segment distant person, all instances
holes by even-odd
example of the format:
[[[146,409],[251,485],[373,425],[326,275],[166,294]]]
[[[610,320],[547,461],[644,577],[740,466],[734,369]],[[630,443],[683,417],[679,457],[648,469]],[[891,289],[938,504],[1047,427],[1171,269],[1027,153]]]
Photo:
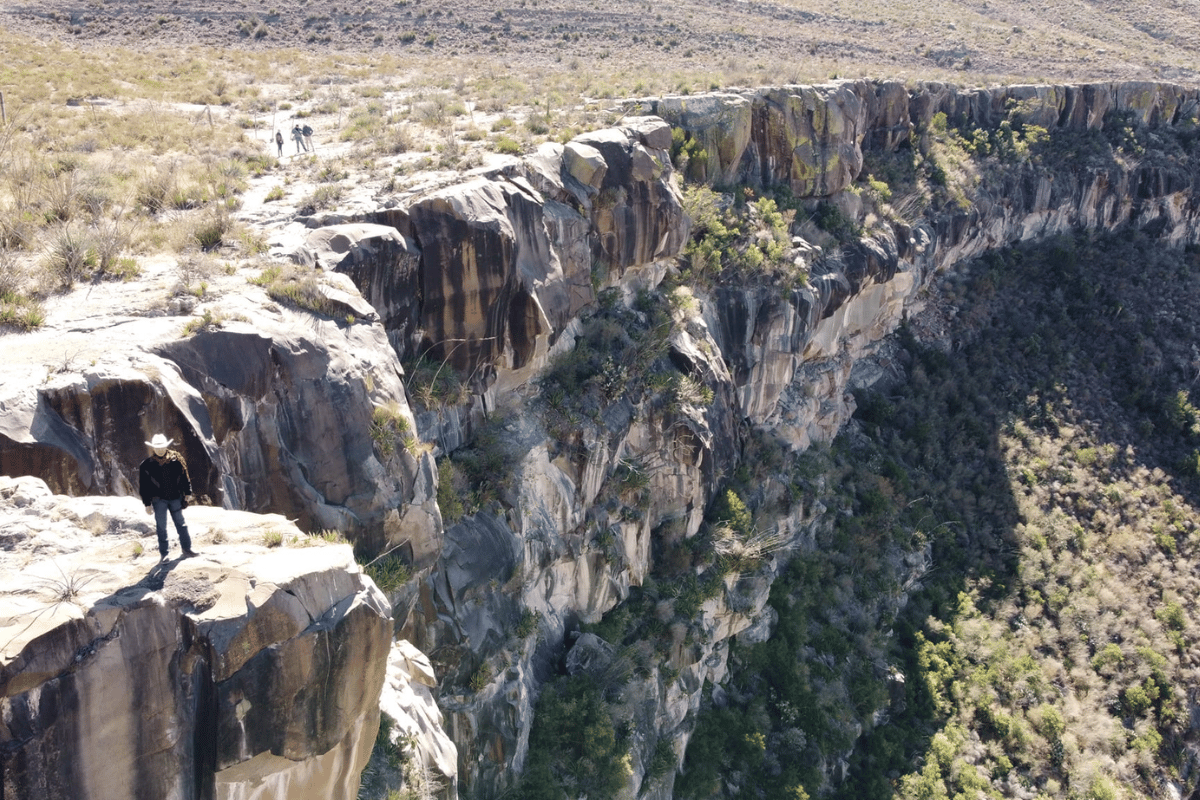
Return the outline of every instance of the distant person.
[[[278,153],[278,157],[283,157],[284,138],[281,132],[277,130],[275,136],[275,141],[277,145]]]
[[[197,555],[191,548],[191,541],[182,512],[187,505],[187,496],[192,493],[189,474],[184,460],[178,452],[168,449],[174,442],[158,432],[146,445],[153,451],[141,464],[139,470],[139,492],[148,514],[154,513],[160,561],[167,561],[169,551],[167,535],[166,517],[169,510],[177,532],[184,558]]]
[[[307,150],[311,151],[314,149],[312,140],[313,132],[312,126],[305,124],[302,129],[302,131]]]
[[[292,128],[292,138],[294,139],[297,148],[296,153],[299,154],[302,150],[307,152],[307,148],[304,142],[304,137],[303,132],[298,123]]]

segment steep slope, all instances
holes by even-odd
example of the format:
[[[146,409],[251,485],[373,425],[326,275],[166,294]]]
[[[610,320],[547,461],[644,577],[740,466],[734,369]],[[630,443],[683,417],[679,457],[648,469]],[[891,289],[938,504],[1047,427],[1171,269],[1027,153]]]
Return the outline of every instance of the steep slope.
[[[968,260],[1019,242],[1076,231],[1140,230],[1162,248],[1200,243],[1196,91],[1166,84],[1108,84],[960,90],[950,85],[844,82],[647,101],[646,114],[425,194],[316,230],[297,259],[320,270],[306,275],[353,298],[346,276],[379,315],[261,309],[249,318],[194,337],[153,342],[152,353],[172,375],[156,383],[187,399],[156,402],[199,442],[194,457],[247,486],[218,496],[229,506],[299,490],[308,525],[344,524],[369,547],[394,546],[417,571],[389,594],[400,633],[427,653],[439,679],[446,726],[458,749],[459,791],[471,797],[675,796],[752,791],[744,768],[708,774],[683,760],[693,736],[700,756],[710,728],[696,726],[702,708],[753,709],[756,728],[723,726],[739,736],[721,751],[756,769],[769,751],[782,769],[771,789],[795,797],[844,785],[863,732],[904,711],[904,687],[924,674],[884,646],[892,622],[928,574],[954,564],[906,519],[882,539],[873,526],[837,522],[890,509],[882,487],[856,505],[833,501],[837,472],[797,454],[832,441],[856,407],[850,390],[872,386],[896,367],[871,357],[905,317],[936,309],[934,287]],[[35,462],[49,481],[69,481],[95,463],[121,474],[111,431],[87,414],[93,377],[22,380],[0,415],[0,456],[7,471]],[[797,665],[800,650],[823,665],[819,684],[790,672],[787,696],[729,678],[733,638],[740,647],[765,642],[768,660]],[[261,338],[244,372],[210,355]],[[244,437],[223,410],[243,408],[269,436]],[[806,566],[832,536],[848,559]],[[820,647],[808,640],[810,621],[785,613],[796,608],[819,619]],[[293,345],[297,318],[321,332]],[[928,323],[939,337],[961,324],[948,316]],[[855,586],[856,558],[880,582]],[[566,738],[580,749],[552,753],[545,744]],[[794,606],[787,593],[807,590],[809,599]],[[301,422],[326,419],[307,436]],[[681,191],[676,170],[695,181]]]
[[[1141,228],[1165,246],[1197,242],[1196,92],[1162,84],[1026,87],[964,92],[936,84],[910,91],[896,84],[841,84],[653,101],[646,108],[674,122],[673,163],[698,180],[740,185],[740,199],[764,191],[761,201],[690,204],[698,228],[682,262],[663,263],[673,250],[624,249],[626,260],[613,263],[598,211],[625,208],[669,167],[652,123],[603,137],[620,146],[593,157],[576,142],[561,151],[369,219],[396,226],[422,255],[416,296],[434,298],[433,308],[474,308],[479,282],[470,278],[485,262],[497,287],[524,274],[523,253],[545,253],[556,277],[590,249],[595,306],[583,282],[578,320],[550,281],[536,277],[537,332],[547,337],[547,360],[516,355],[541,349],[514,339],[526,301],[487,302],[491,317],[456,316],[457,330],[426,326],[419,349],[484,393],[474,416],[443,406],[432,389],[418,420],[425,437],[447,444],[438,496],[451,513],[443,560],[399,602],[408,609],[403,630],[433,655],[450,691],[443,699],[460,748],[463,786],[471,796],[493,797],[512,782],[512,768],[534,759],[522,791],[588,791],[567,762],[545,762],[526,720],[540,685],[559,669],[589,677],[592,686],[567,690],[572,703],[605,701],[625,744],[586,758],[605,762],[628,749],[628,765],[606,787],[670,797],[669,767],[690,734],[706,683],[723,683],[730,636],[760,642],[770,630],[763,604],[786,554],[811,547],[828,524],[821,491],[791,476],[785,451],[830,441],[854,407],[846,388],[883,375],[861,359],[907,314],[921,310],[935,277],[997,247],[1078,229]],[[806,781],[814,791],[835,782],[837,758],[850,752],[864,722],[886,712],[888,692],[871,689],[861,698],[833,693],[818,715],[840,717]],[[877,544],[895,584],[914,588],[931,561],[924,542]],[[615,649],[590,643],[562,658],[559,643],[579,623],[593,624]],[[904,605],[908,590],[878,599],[855,625],[880,626]],[[460,221],[433,228],[413,224],[436,206]],[[351,268],[365,295],[378,294],[377,269]],[[526,180],[557,210],[554,225],[529,200]],[[613,168],[631,155],[658,167],[639,173]],[[538,403],[515,392],[538,375]],[[875,666],[860,675],[863,689],[880,686]],[[598,618],[624,598],[612,621]],[[830,635],[851,621],[834,617]]]

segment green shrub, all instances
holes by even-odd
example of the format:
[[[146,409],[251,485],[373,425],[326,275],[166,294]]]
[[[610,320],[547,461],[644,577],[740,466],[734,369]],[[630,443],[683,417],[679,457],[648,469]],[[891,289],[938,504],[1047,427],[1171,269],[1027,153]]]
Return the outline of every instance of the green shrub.
[[[469,682],[469,685],[472,691],[477,692],[482,691],[490,682],[493,676],[492,670],[490,666],[487,662],[483,662],[472,675]]]
[[[317,274],[312,271],[293,266],[273,265],[262,270],[257,277],[248,279],[249,283],[263,287],[271,298],[286,305],[330,317],[334,316],[338,310],[325,296],[320,289]],[[387,425],[393,428],[402,422],[388,421]],[[376,435],[376,428],[372,427],[373,440]]]
[[[331,183],[318,186],[310,196],[299,205],[301,213],[310,215],[318,211],[334,208],[341,199],[345,190],[341,183]]]
[[[35,330],[45,322],[45,315],[41,303],[35,300],[13,292],[0,294],[0,328],[11,327],[23,331]]]
[[[44,264],[47,271],[61,286],[69,288],[77,281],[89,278],[99,269],[100,260],[92,239],[87,232],[68,222],[58,226],[51,231],[44,258]]]
[[[456,472],[464,482],[466,490],[462,500],[465,513],[474,513],[499,500],[508,489],[515,477],[514,472],[520,456],[505,436],[503,419],[493,418],[481,427],[470,442],[451,453],[450,457]]]
[[[205,309],[201,315],[194,317],[186,323],[180,334],[185,337],[194,335],[203,331],[221,327],[225,320],[224,316],[214,312],[210,309]]]
[[[524,639],[537,631],[541,618],[540,614],[530,609],[525,609],[522,614],[515,631],[518,638]]]
[[[750,536],[754,530],[753,516],[747,507],[745,502],[733,489],[726,489],[720,496],[713,509],[713,520],[725,523],[737,534],[743,536]]]
[[[856,221],[847,216],[836,204],[826,200],[822,200],[818,203],[813,219],[816,225],[830,234],[840,242],[852,242],[862,237],[863,231]]]
[[[370,435],[376,450],[384,459],[390,458],[399,451],[415,453],[417,442],[411,431],[407,418],[402,414],[398,406],[394,403],[388,406],[377,406],[373,409],[370,430]]]
[[[507,136],[502,136],[496,141],[495,148],[498,153],[512,155],[520,155],[522,148],[518,141]]]
[[[438,459],[438,466],[439,478],[437,494],[438,504],[444,523],[451,524],[458,522],[466,512],[458,486],[462,482],[452,462],[449,458]]]
[[[10,327],[25,331],[36,329],[44,323],[45,317],[41,303],[25,294],[25,290],[28,277],[16,255],[8,250],[0,249],[0,328]]]
[[[389,554],[376,559],[364,565],[364,571],[381,590],[385,592],[393,591],[403,587],[413,577],[414,573],[411,567],[401,556],[394,554]]]
[[[657,742],[648,764],[647,773],[650,777],[659,777],[674,771],[677,762],[675,750],[668,738],[662,736]]]
[[[557,679],[547,685],[538,701],[529,741],[529,756],[517,790],[518,796],[532,800],[570,800],[584,795],[595,800],[614,800],[622,790],[631,772],[627,742],[618,734],[609,709],[595,683],[586,674]]]
[[[418,406],[427,410],[462,404],[468,398],[468,389],[453,366],[446,361],[437,362],[431,359],[423,357],[404,364],[404,371],[408,377],[406,388],[410,401],[415,401]]]
[[[1186,625],[1186,620],[1183,608],[1178,602],[1169,602],[1156,609],[1155,616],[1160,622],[1168,628],[1175,631],[1182,631]]]

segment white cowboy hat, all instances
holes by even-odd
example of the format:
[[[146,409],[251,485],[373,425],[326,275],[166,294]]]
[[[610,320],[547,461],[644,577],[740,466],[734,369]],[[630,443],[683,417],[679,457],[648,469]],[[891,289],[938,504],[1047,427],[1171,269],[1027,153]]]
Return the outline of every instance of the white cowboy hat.
[[[153,449],[165,449],[174,443],[173,439],[167,439],[164,434],[159,433],[154,435],[152,439],[144,444]]]

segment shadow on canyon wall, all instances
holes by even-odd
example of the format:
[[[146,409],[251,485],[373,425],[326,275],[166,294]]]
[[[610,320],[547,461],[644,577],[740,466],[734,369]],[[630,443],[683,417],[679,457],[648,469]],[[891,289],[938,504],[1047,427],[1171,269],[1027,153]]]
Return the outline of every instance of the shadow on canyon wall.
[[[730,684],[708,700],[675,787],[677,797],[704,797],[722,781],[730,795],[756,784],[770,797],[797,797],[796,788],[818,789],[822,774],[840,775],[839,798],[893,797],[1010,784],[1054,792],[1056,787],[1104,793],[1104,765],[1136,782],[1149,780],[1136,755],[1149,749],[1159,761],[1179,767],[1189,731],[1182,688],[1192,682],[1177,599],[1190,597],[1190,564],[1197,554],[1191,509],[1199,503],[1197,414],[1190,397],[1198,376],[1195,308],[1200,253],[1161,249],[1140,233],[1082,234],[989,254],[962,275],[945,280],[929,314],[902,329],[888,358],[902,379],[858,397],[857,423],[792,473],[804,490],[818,494],[820,473],[829,483],[821,502],[832,512],[812,551],[797,559],[771,592],[779,623],[770,641],[734,649]],[[845,763],[835,759],[853,744],[854,725],[839,708],[846,702],[862,716],[886,706]],[[917,552],[924,544],[931,559],[918,584],[893,550]],[[912,593],[902,609],[886,603],[904,587]],[[1101,744],[1118,730],[1122,746]]]

